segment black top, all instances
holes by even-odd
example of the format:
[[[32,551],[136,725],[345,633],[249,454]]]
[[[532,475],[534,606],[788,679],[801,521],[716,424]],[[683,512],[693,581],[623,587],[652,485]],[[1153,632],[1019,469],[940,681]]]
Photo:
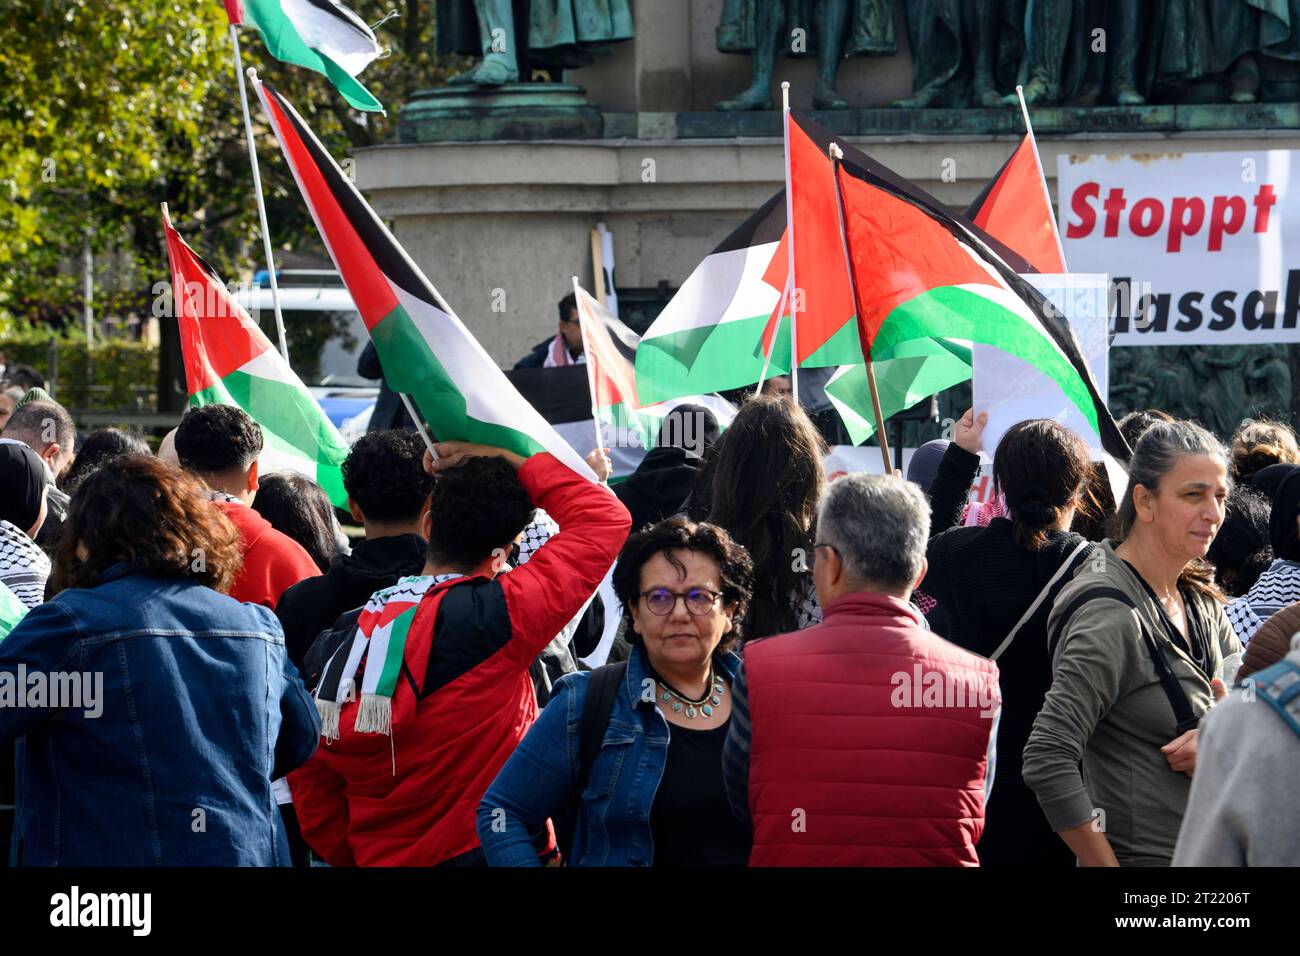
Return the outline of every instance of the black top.
[[[731,718],[720,726],[705,730],[695,730],[675,724],[670,727],[670,740],[664,772],[653,802],[650,818],[654,851],[654,866],[745,866],[748,862],[752,840],[750,828],[735,819],[727,799],[722,774],[722,751]]]
[[[1173,645],[1185,651],[1207,678],[1216,676],[1211,672],[1208,626],[1202,618],[1194,596],[1189,588],[1179,585],[1179,591],[1184,602],[1187,631],[1186,639],[1178,630],[1151,586],[1131,563],[1125,560],[1126,564],[1140,582],[1157,608],[1167,635]]]

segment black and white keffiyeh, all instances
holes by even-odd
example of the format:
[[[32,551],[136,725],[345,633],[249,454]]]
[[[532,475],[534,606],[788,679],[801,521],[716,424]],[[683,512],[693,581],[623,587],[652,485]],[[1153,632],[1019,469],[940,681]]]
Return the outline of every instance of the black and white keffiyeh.
[[[50,560],[27,534],[8,521],[0,520],[0,579],[23,603],[30,610],[44,602],[45,586],[51,570]]]
[[[1300,600],[1300,563],[1278,558],[1259,578],[1246,594],[1229,603],[1225,609],[1225,613],[1234,631],[1244,646],[1262,624],[1276,612]]]

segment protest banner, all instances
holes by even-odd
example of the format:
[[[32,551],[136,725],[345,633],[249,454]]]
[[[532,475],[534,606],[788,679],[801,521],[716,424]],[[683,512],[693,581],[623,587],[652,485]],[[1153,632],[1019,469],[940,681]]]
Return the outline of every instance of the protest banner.
[[[1231,345],[1300,342],[1300,269],[1290,267],[1285,253],[1300,241],[1300,191],[1288,190],[1295,151],[1268,150],[1249,152],[1172,153],[1160,155],[1061,155],[1058,164],[1059,216],[1066,258],[1075,272],[1110,274],[1113,345]]]

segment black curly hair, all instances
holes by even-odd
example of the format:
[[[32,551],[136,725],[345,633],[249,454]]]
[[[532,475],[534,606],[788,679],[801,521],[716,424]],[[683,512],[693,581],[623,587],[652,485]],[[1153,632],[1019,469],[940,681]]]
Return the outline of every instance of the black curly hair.
[[[508,546],[534,518],[535,508],[512,466],[499,457],[476,456],[467,458],[458,466],[438,473],[433,481],[429,509],[431,524],[428,549],[428,563],[467,569],[474,567],[490,556],[496,548]]]
[[[405,429],[371,431],[353,444],[342,466],[344,489],[366,518],[375,521],[410,521],[418,517],[433,487],[434,479],[423,468],[424,445],[416,433]]]
[[[186,470],[203,475],[220,475],[236,469],[245,470],[261,455],[264,441],[261,427],[243,410],[233,406],[213,404],[190,409],[182,419],[175,435],[175,449],[180,463]]]
[[[640,599],[642,568],[658,553],[680,570],[685,570],[672,552],[679,549],[692,551],[710,557],[719,567],[723,604],[735,603],[732,629],[715,648],[714,655],[725,653],[739,644],[743,637],[742,628],[752,592],[754,574],[753,563],[747,550],[719,525],[674,516],[632,534],[620,553],[615,565],[612,584],[623,610],[629,639],[636,645],[641,639],[632,626],[631,606]]]

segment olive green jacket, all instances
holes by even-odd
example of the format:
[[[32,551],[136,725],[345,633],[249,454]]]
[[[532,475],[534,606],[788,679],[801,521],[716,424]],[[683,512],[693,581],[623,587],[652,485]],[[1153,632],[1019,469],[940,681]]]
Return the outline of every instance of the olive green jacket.
[[[1104,832],[1121,865],[1170,865],[1191,786],[1191,777],[1171,769],[1160,747],[1177,737],[1177,722],[1141,633],[1143,628],[1159,642],[1196,715],[1208,713],[1214,701],[1209,678],[1219,675],[1223,658],[1242,649],[1218,602],[1198,593],[1194,599],[1209,632],[1210,673],[1207,677],[1181,647],[1171,642],[1160,619],[1160,609],[1131,568],[1114,553],[1113,542],[1103,542],[1058,595],[1049,619],[1048,635],[1061,634],[1053,655],[1053,681],[1024,751],[1023,777],[1034,791],[1052,828],[1059,832],[1091,821]],[[1061,620],[1076,596],[1096,587],[1114,587],[1126,595],[1134,607],[1113,598],[1098,597],[1075,607],[1068,620]]]

